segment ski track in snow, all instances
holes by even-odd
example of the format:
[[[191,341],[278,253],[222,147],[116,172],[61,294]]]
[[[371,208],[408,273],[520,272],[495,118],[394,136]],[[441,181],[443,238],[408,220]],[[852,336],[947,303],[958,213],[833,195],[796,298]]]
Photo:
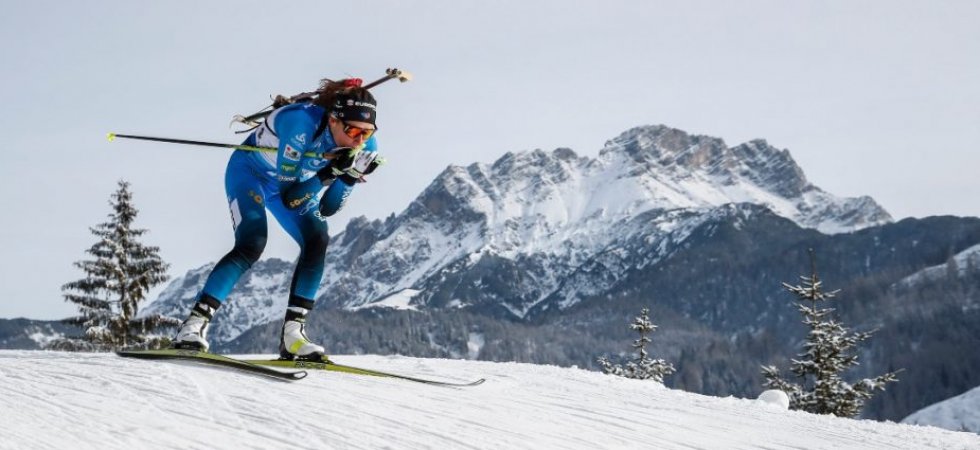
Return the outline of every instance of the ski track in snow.
[[[537,365],[373,356],[335,356],[337,362],[436,379],[466,381],[485,376],[487,383],[471,388],[445,388],[416,384],[402,380],[313,371],[306,379],[290,383],[193,363],[122,359],[110,354],[78,354],[54,352],[0,351],[0,448],[197,449],[213,448],[468,449],[559,448],[563,449],[628,448],[684,449],[980,449],[980,436],[928,427],[835,418],[787,411],[752,400],[710,397],[668,389],[649,381],[629,380],[582,370]]]

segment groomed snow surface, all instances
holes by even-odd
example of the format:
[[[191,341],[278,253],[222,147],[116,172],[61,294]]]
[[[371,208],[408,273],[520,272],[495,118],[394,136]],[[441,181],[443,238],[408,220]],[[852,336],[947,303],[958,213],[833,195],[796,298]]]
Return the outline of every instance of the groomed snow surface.
[[[304,381],[283,382],[223,369],[184,363],[123,359],[113,355],[0,350],[0,449],[150,448],[199,449],[339,448],[362,449],[632,449],[979,449],[980,435],[927,427],[838,418],[788,411],[764,401],[709,397],[668,389],[649,381],[629,380],[583,370],[536,365],[374,356],[334,356],[337,362],[425,377],[464,381],[484,377],[488,381],[481,386],[466,388],[433,387],[399,380],[314,371]]]

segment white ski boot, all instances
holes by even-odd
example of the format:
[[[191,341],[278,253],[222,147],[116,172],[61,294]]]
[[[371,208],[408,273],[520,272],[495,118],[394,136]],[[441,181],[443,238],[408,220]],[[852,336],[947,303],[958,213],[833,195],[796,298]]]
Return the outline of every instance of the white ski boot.
[[[214,312],[218,309],[210,305],[202,300],[195,305],[187,319],[181,325],[172,343],[172,348],[181,349],[186,349],[207,352],[209,347],[207,340],[207,330]]]
[[[325,348],[310,341],[305,332],[305,317],[309,310],[300,307],[292,306],[287,309],[286,318],[283,325],[280,342],[280,359],[289,360],[323,361],[326,357],[325,352]]]

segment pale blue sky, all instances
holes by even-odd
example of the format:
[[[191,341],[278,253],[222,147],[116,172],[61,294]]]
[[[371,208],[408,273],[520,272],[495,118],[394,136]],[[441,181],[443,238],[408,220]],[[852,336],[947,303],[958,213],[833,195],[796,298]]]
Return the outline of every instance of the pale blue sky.
[[[119,178],[132,182],[141,226],[151,230],[144,242],[160,246],[174,276],[223,256],[233,242],[222,182],[227,150],[104,139],[107,131],[232,142],[241,140],[227,128],[231,116],[265,107],[271,94],[290,94],[312,89],[320,78],[354,75],[372,80],[394,65],[414,72],[415,82],[377,87],[381,151],[391,162],[355,191],[345,211],[329,223],[334,235],[354,216],[378,218],[401,211],[446,165],[492,161],[508,151],[565,147],[593,157],[605,141],[634,126],[661,123],[694,133],[722,137],[730,146],[759,137],[791,152],[813,183],[839,196],[871,195],[897,218],[948,214],[979,217],[980,110],[980,2],[970,1],[483,1],[271,2],[267,1],[77,2],[37,0],[5,3],[0,22],[0,122],[7,146],[0,170],[0,208],[4,212],[0,237],[0,317],[61,318],[75,312],[61,297],[59,286],[82,275],[72,265],[95,240],[87,228],[106,219],[108,198]],[[275,226],[265,255],[294,259],[296,246]]]

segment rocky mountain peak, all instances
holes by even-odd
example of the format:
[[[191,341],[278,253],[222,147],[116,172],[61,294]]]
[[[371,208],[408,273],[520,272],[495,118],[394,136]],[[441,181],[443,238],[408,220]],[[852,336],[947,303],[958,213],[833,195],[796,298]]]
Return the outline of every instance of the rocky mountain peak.
[[[727,157],[727,147],[722,139],[706,136],[692,135],[684,131],[662,125],[653,125],[634,128],[607,142],[605,147],[600,153],[601,157],[613,153],[624,153],[638,163],[655,163],[662,166],[678,165],[691,169],[697,169],[712,165]]]
[[[451,217],[491,228],[554,230],[569,227],[581,227],[581,221],[598,219],[611,223],[644,211],[710,207],[743,202],[761,204],[805,227],[836,233],[889,222],[892,218],[870,198],[844,199],[835,197],[810,184],[788,150],[778,149],[760,138],[730,148],[721,138],[691,134],[662,124],[634,128],[607,142],[597,158],[580,156],[568,148],[507,153],[491,164],[448,167],[413,204],[410,213],[436,217]]]
[[[761,138],[730,148],[722,139],[709,136],[695,135],[663,125],[653,125],[634,128],[607,142],[600,154],[600,158],[610,159],[623,155],[645,170],[663,174],[685,175],[695,172],[714,177],[717,183],[731,185],[738,179],[749,180],[784,197],[794,197],[800,195],[810,186],[802,170],[794,161],[788,150],[775,148]]]

